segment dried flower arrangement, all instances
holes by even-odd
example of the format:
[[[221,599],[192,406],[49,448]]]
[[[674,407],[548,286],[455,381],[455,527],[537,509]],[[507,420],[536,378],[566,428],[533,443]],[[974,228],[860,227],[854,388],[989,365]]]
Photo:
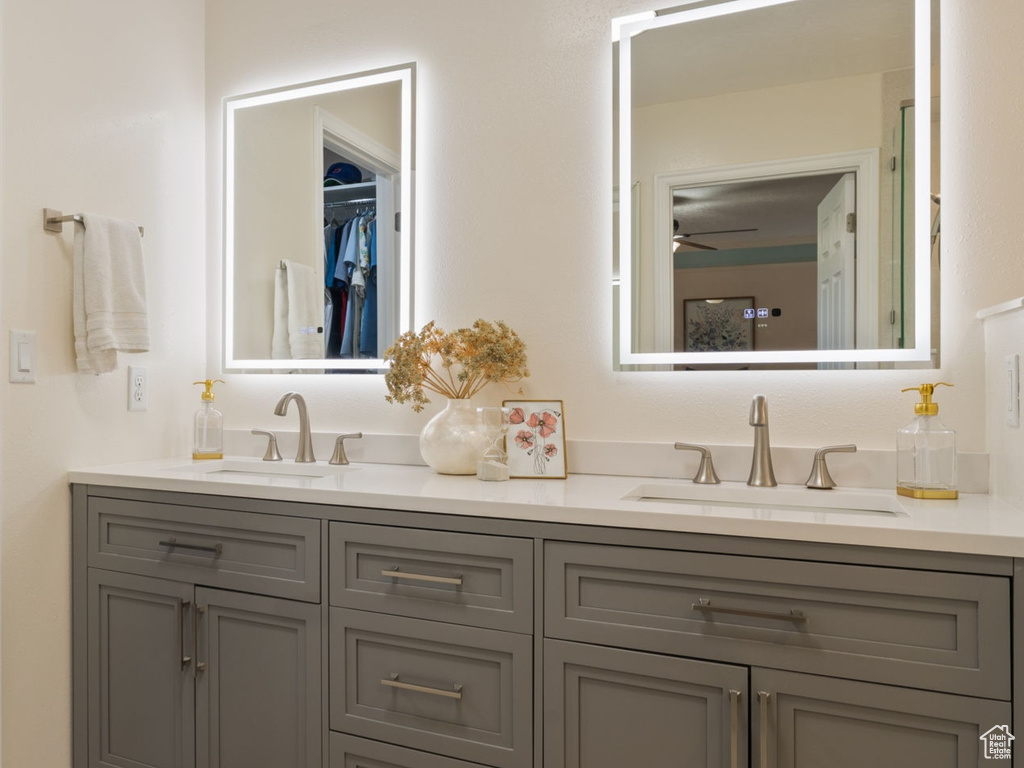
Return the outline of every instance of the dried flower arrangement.
[[[492,382],[513,383],[529,376],[524,341],[504,322],[491,323],[478,318],[471,327],[445,332],[431,321],[418,333],[410,331],[401,335],[385,354],[385,358],[391,364],[384,378],[389,392],[385,400],[395,403],[411,402],[413,410],[419,412],[430,401],[423,390],[428,390],[452,399],[468,399]]]

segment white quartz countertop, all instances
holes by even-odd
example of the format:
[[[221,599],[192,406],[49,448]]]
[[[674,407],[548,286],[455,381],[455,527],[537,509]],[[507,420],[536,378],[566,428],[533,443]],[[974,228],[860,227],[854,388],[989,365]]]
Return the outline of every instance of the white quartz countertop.
[[[68,477],[74,483],[346,506],[354,506],[503,519],[524,520],[870,546],[989,555],[1024,557],[1024,513],[985,494],[962,494],[956,501],[920,501],[896,496],[895,491],[868,489],[817,491],[797,486],[752,489],[739,482],[717,486],[696,486],[687,480],[575,474],[566,479],[516,479],[505,482],[482,482],[471,476],[443,476],[423,466],[354,463],[346,467],[331,467],[325,462],[301,465],[286,461],[269,466],[258,459],[244,458],[197,462],[179,458],[75,470]],[[689,500],[637,498],[641,496],[674,496],[697,496]]]

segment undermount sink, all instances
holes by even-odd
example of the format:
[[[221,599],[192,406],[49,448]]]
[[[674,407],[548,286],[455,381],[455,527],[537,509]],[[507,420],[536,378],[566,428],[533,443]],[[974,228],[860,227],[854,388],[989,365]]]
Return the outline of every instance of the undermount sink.
[[[286,460],[279,462],[270,462],[257,459],[221,459],[208,461],[195,462],[175,468],[171,471],[185,471],[191,474],[200,474],[206,476],[217,476],[223,479],[233,476],[262,476],[308,478],[319,478],[337,475],[357,469],[351,465],[334,465],[321,461],[314,463],[298,463]]]
[[[905,517],[908,513],[895,496],[886,491],[870,489],[841,489],[823,490],[809,489],[802,486],[752,487],[740,483],[701,484],[681,483],[643,483],[625,495],[624,500],[651,502],[699,503],[705,505],[749,506],[760,508],[779,508],[834,513],[879,515]]]

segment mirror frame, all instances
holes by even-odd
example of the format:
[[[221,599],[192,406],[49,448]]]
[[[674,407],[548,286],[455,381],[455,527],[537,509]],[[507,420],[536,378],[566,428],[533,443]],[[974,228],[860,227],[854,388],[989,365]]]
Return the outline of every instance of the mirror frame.
[[[415,63],[380,69],[224,98],[224,221],[223,326],[224,371],[270,373],[287,371],[310,372],[333,370],[353,370],[366,371],[388,367],[383,359],[249,359],[237,358],[234,351],[235,185],[235,115],[240,110],[262,105],[339,92],[397,81],[401,86],[401,108],[400,172],[403,181],[400,192],[401,225],[398,232],[401,256],[397,278],[399,299],[398,334],[411,330],[414,292],[413,281],[414,147],[414,105]],[[323,148],[315,146],[314,151],[319,155]]]
[[[633,278],[634,264],[634,225],[631,207],[618,205],[619,302],[618,364],[623,365],[682,365],[784,363],[918,363],[932,361],[931,320],[931,272],[930,211],[931,163],[918,162],[915,168],[915,190],[926,191],[915,195],[915,347],[900,349],[806,350],[714,352],[635,352],[633,306],[637,299]],[[718,4],[676,11],[704,0],[686,0],[672,7],[672,12],[660,16],[654,11],[613,19],[612,40],[618,43],[618,176],[620,190],[632,187],[632,167],[631,38],[645,31],[794,2],[810,3],[815,0],[724,0]],[[931,0],[915,0],[914,93],[917,104],[931,104],[931,35],[932,15]],[[931,157],[931,120],[916,120],[914,142],[919,157]]]

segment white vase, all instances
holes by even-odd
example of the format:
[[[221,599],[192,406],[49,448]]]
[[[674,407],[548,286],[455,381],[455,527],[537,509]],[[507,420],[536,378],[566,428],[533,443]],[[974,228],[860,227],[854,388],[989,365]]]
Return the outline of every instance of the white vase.
[[[469,399],[448,399],[446,408],[430,419],[421,432],[419,442],[421,455],[426,463],[437,473],[463,475],[476,473],[478,462],[488,446],[487,436]]]

